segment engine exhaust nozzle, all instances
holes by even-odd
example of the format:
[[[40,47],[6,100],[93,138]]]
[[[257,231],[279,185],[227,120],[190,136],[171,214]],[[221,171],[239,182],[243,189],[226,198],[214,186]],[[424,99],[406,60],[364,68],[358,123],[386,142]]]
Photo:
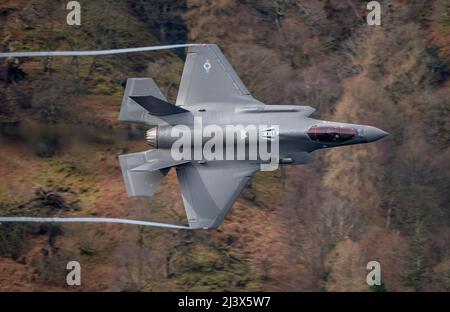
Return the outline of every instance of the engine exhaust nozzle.
[[[149,129],[146,133],[146,140],[149,145],[154,148],[156,148],[158,147],[157,140],[157,127],[153,127],[155,128]]]

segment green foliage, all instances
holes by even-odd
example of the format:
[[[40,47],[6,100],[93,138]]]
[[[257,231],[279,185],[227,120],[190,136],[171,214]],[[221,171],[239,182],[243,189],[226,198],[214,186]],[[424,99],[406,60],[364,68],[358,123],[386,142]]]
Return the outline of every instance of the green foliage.
[[[183,247],[183,251],[176,252],[171,259],[170,266],[171,278],[175,278],[177,282],[185,288],[195,291],[228,290],[234,290],[243,289],[251,276],[251,272],[242,257],[227,250],[215,245],[216,243],[210,242],[209,244],[197,242],[186,246],[189,248]]]
[[[369,287],[370,291],[373,292],[386,292],[388,291],[387,288],[386,288],[384,283],[381,283],[381,285],[374,285]]]
[[[406,273],[405,277],[407,285],[413,286],[416,291],[423,291],[423,287],[425,282],[426,267],[424,261],[425,261],[423,253],[424,251],[424,247],[427,241],[426,237],[426,233],[423,233],[423,218],[417,215],[414,230],[414,235],[411,239],[411,260],[412,266]]]
[[[5,256],[10,257],[13,259],[17,259],[25,247],[27,239],[30,233],[30,227],[26,225],[22,224],[18,224],[0,223],[0,256]]]
[[[83,246],[79,248],[80,252],[80,255],[90,257],[94,256],[98,253],[96,251],[88,246]]]

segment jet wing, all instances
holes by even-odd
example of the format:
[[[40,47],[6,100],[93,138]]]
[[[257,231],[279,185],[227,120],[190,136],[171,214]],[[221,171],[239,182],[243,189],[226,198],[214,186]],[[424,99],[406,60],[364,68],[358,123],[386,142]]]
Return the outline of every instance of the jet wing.
[[[181,106],[187,106],[204,103],[240,103],[254,105],[264,105],[252,97],[250,93],[220,50],[216,44],[208,44],[203,45],[193,46],[189,47],[178,94],[176,105]]]
[[[254,173],[259,169],[259,165],[246,162],[233,161],[235,162],[211,162],[203,164],[193,163],[182,165],[176,168],[183,200],[189,224],[191,228],[214,228],[218,227],[233,204]]]

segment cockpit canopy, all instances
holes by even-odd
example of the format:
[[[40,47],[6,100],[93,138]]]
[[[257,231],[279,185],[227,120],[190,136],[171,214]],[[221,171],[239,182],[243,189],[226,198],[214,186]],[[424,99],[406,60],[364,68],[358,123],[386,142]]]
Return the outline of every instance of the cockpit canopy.
[[[339,127],[335,126],[315,125],[310,128],[307,133],[311,140],[316,142],[329,144],[330,143],[334,144],[347,142],[358,135],[358,133],[356,129],[349,127]]]

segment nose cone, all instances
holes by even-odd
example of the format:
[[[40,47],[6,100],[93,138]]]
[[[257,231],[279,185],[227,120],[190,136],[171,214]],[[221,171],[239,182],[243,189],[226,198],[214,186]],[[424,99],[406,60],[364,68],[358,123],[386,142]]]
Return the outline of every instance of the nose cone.
[[[381,139],[387,136],[388,134],[388,133],[382,130],[375,127],[369,126],[368,126],[364,129],[365,137],[368,142],[373,142]]]

